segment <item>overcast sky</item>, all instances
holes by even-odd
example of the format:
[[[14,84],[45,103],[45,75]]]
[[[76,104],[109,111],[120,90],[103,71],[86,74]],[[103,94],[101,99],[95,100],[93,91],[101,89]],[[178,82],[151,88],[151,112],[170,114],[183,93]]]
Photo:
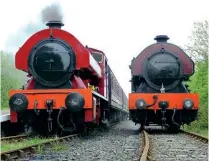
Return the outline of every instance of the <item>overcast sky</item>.
[[[188,43],[188,36],[190,36],[193,23],[196,21],[209,20],[208,0],[171,0],[148,0],[144,1],[134,0],[81,0],[62,0],[60,3],[56,0],[36,0],[5,0],[0,2],[0,18],[1,22],[0,33],[0,50],[9,51],[15,53],[19,47],[23,44],[25,40],[35,32],[46,27],[41,21],[40,13],[43,8],[54,2],[59,3],[63,13],[65,27],[62,28],[73,34],[84,45],[102,50],[107,56],[110,65],[121,85],[126,93],[130,92],[130,71],[128,67],[130,64],[132,58],[137,56],[145,47],[155,42],[153,39],[156,35],[165,34],[171,37],[169,41],[183,47]]]

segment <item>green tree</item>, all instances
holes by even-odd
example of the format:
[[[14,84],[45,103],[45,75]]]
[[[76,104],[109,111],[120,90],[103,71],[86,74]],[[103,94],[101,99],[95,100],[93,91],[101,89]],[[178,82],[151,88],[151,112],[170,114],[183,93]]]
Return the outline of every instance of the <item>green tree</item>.
[[[191,124],[193,125],[187,128],[190,129],[196,129],[196,131],[201,130],[208,129],[208,58],[209,52],[208,54],[209,40],[209,28],[208,21],[204,21],[202,22],[196,22],[194,23],[194,27],[191,35],[189,44],[187,46],[187,53],[192,57],[195,62],[195,74],[189,79],[192,80],[188,83],[192,92],[195,92],[199,94],[200,100],[200,108],[198,118],[199,119]]]
[[[0,50],[1,60],[1,109],[4,109],[8,108],[8,104],[9,92],[11,89],[20,89],[24,83],[24,72],[20,71],[15,68],[14,61],[14,55],[12,54],[1,51]]]
[[[208,60],[208,55],[209,39],[209,26],[208,21],[204,21],[202,22],[196,22],[194,23],[194,27],[192,33],[193,34],[189,37],[190,39],[190,41],[188,45],[187,46],[187,50],[192,57],[195,61],[203,61],[207,62]]]

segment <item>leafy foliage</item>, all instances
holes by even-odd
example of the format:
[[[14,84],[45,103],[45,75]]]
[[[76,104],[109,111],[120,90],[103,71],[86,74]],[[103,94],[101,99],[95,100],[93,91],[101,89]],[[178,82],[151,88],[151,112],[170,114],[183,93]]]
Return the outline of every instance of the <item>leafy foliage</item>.
[[[8,108],[8,104],[9,92],[11,89],[17,89],[21,88],[24,82],[24,72],[17,70],[14,65],[14,55],[10,54],[11,53],[6,53],[2,51],[0,51],[1,59],[1,109]]]
[[[209,26],[208,21],[205,21],[201,22],[196,22],[194,23],[194,27],[192,33],[193,34],[189,37],[190,39],[190,41],[187,46],[187,50],[192,58],[196,61],[208,61],[208,51],[209,43],[208,39],[209,35]]]
[[[190,127],[186,128],[190,130],[195,130],[195,131],[208,129],[208,60],[209,34],[209,26],[207,21],[203,22],[198,22],[194,23],[194,28],[192,32],[192,36],[190,38],[191,41],[187,47],[187,51],[194,60],[195,60],[196,70],[195,74],[190,78],[191,82],[188,83],[190,87],[191,92],[195,92],[199,94],[200,100],[200,108],[198,117],[199,119],[198,120],[193,122]]]

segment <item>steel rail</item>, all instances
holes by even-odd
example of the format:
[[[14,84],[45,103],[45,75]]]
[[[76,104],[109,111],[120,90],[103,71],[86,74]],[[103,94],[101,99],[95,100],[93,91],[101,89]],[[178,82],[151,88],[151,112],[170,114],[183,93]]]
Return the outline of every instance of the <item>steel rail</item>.
[[[208,138],[205,137],[195,133],[191,132],[185,131],[181,129],[180,132],[192,137],[193,138],[201,141],[205,143],[208,143]]]
[[[143,141],[142,139],[143,145],[143,150],[141,156],[140,154],[140,158],[139,161],[147,161],[148,160],[148,156],[150,147],[150,143],[149,139],[148,134],[145,130],[142,131],[143,139],[142,137]]]
[[[66,140],[68,140],[79,137],[83,135],[83,133],[78,133],[80,134],[75,134],[62,137],[47,141],[40,143],[35,144],[28,146],[12,150],[11,150],[4,152],[1,153],[1,160],[8,160],[13,159],[24,158],[26,154],[30,153],[28,154],[35,153],[36,151],[36,147],[48,145],[53,143],[54,142],[60,142]]]
[[[1,142],[4,141],[10,141],[8,142],[13,141],[20,141],[30,136],[28,135],[23,135],[25,134],[21,135],[17,135],[15,136],[3,137],[1,138]]]
[[[146,161],[151,159],[149,155],[150,155],[150,143],[151,143],[149,139],[148,134],[144,129],[142,132],[142,143],[143,147],[142,147],[143,149],[142,154],[140,156],[139,161]],[[203,143],[208,143],[208,138],[205,137],[197,134],[195,133],[185,131],[181,129],[180,132],[181,133],[182,133],[191,137],[200,141],[205,142]]]

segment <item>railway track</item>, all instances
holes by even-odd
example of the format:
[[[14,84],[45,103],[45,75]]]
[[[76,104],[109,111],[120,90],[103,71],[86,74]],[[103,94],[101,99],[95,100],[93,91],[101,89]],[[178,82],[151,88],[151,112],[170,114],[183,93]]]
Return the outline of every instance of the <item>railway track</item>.
[[[141,142],[142,147],[140,153],[142,153],[138,156],[140,156],[139,161],[145,161],[150,160],[150,142],[148,134],[144,129],[142,132],[142,144]]]
[[[4,152],[1,153],[1,160],[3,161],[15,159],[23,158],[27,155],[30,155],[35,153],[37,148],[43,146],[41,147],[48,145],[49,145],[55,142],[61,142],[65,140],[71,140],[75,138],[83,136],[83,133],[78,133],[80,134],[75,134],[62,137],[57,138],[47,141],[41,143],[35,144],[21,148],[8,151]]]
[[[1,139],[1,143],[2,141],[13,142],[19,142],[31,136],[27,135],[22,134],[22,135],[11,136],[7,137],[2,137]]]
[[[45,147],[46,146],[54,144],[52,143],[57,143],[62,142],[66,140],[67,141],[80,137],[88,135],[92,135],[93,134],[95,130],[91,129],[88,132],[76,134],[60,137],[55,138],[55,139],[44,141],[45,142],[35,144],[21,148],[16,149],[7,151],[1,153],[1,160],[3,161],[12,160],[16,159],[15,160],[22,158],[25,158],[31,156],[31,155],[36,153],[37,150]],[[5,137],[1,138],[1,141],[6,141],[10,142],[17,141],[21,141],[29,137],[28,135],[16,135],[18,136]],[[96,129],[103,132],[109,127],[111,127],[119,123],[117,122],[115,122],[108,125],[110,126],[107,127],[102,127]]]
[[[143,146],[140,156],[140,161],[159,161],[177,160],[198,161],[206,161],[208,158],[208,153],[207,149],[208,145],[208,138],[198,135],[194,133],[188,132],[181,130],[179,134],[169,135],[159,131],[157,132],[152,132],[148,130],[143,130],[142,133],[142,148]]]

